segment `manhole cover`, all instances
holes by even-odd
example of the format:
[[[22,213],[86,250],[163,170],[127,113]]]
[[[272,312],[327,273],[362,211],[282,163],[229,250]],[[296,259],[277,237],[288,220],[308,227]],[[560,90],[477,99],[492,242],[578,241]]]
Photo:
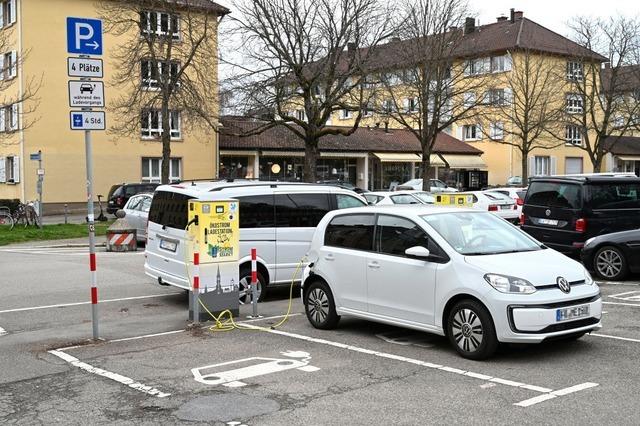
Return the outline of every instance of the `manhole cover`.
[[[242,418],[244,419],[277,411],[280,407],[278,403],[269,399],[258,397],[254,397],[238,394],[220,394],[200,397],[186,403],[173,413],[176,417],[182,420],[193,421],[222,421],[224,422]]]

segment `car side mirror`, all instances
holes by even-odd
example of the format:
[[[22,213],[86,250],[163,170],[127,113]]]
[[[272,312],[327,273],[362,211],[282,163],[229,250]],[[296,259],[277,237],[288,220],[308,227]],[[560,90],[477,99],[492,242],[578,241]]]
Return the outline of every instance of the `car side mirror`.
[[[428,258],[431,254],[429,250],[427,248],[420,246],[415,246],[409,248],[405,250],[405,255],[416,258],[424,259]]]
[[[126,216],[126,212],[122,209],[120,209],[116,211],[115,216],[120,219],[124,218]]]

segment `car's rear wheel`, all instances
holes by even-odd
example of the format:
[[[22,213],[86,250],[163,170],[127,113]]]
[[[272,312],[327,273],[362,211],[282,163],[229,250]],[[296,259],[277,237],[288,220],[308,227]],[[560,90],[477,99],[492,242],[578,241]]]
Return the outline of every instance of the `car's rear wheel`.
[[[336,312],[334,299],[331,291],[328,285],[320,279],[307,284],[304,293],[304,303],[306,316],[313,327],[320,329],[333,329],[338,323],[340,318]]]
[[[593,268],[599,277],[608,280],[621,280],[626,277],[628,270],[626,260],[621,250],[613,246],[604,246],[597,251],[594,257]]]
[[[466,358],[476,360],[486,359],[494,354],[498,347],[498,341],[496,335],[495,328],[490,314],[484,306],[475,300],[463,300],[456,303],[449,313],[447,323],[447,334],[451,343],[459,354]]]
[[[252,296],[251,271],[250,267],[243,267],[240,269],[239,286],[239,300],[240,304],[251,304],[253,299]],[[258,270],[257,275],[257,292],[258,296],[257,301],[262,302],[266,295],[267,282],[263,275]]]

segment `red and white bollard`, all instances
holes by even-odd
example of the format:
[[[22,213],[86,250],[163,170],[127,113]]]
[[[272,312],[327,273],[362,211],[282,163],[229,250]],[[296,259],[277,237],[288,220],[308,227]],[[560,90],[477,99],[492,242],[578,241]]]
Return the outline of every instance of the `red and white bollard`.
[[[257,251],[254,247],[251,250],[251,283],[252,301],[253,313],[252,318],[259,318],[258,309],[258,291],[257,284],[258,286],[257,271]]]
[[[194,267],[193,272],[193,287],[192,292],[193,302],[193,320],[194,324],[199,324],[199,300],[200,286],[200,282],[199,257],[199,253],[194,251],[193,259],[193,263]]]

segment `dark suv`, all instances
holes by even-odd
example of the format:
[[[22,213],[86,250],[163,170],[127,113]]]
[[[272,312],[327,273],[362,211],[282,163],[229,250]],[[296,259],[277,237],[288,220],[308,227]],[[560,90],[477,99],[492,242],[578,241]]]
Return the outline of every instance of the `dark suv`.
[[[113,185],[109,191],[108,197],[107,212],[113,214],[118,210],[123,208],[127,201],[134,195],[145,192],[153,193],[159,184],[157,183],[136,183],[128,184],[125,183],[117,185]]]
[[[531,179],[525,199],[520,221],[522,229],[544,244],[568,255],[578,256],[586,240],[599,235],[626,230],[640,228],[640,178],[627,176],[619,177],[588,176],[556,176]]]

